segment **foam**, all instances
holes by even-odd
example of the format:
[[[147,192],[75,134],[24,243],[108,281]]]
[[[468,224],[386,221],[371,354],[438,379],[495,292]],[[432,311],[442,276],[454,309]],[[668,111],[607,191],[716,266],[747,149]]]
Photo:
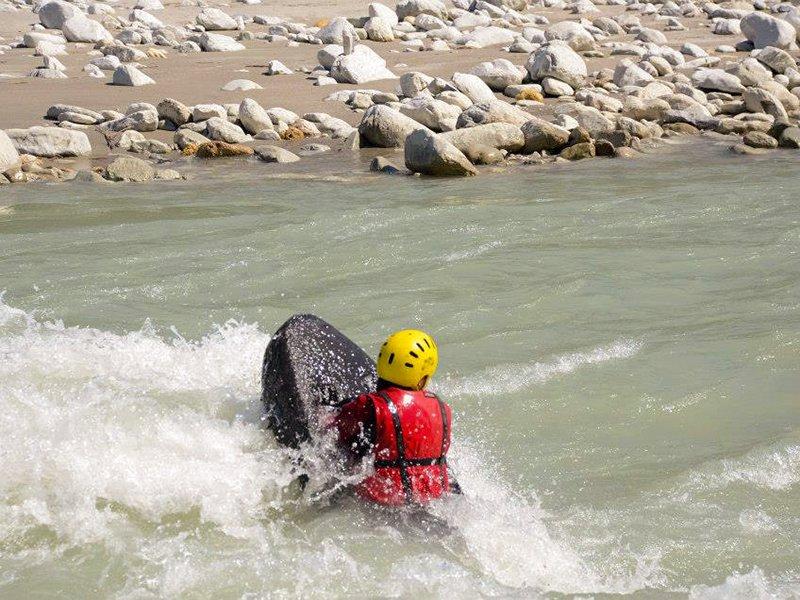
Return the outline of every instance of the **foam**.
[[[149,323],[136,332],[118,333],[39,320],[0,301],[0,436],[4,440],[0,460],[0,530],[8,552],[0,561],[7,586],[33,573],[75,569],[64,553],[114,565],[117,574],[87,587],[118,598],[173,597],[189,594],[229,596],[233,589],[286,597],[318,594],[321,588],[364,597],[382,594],[388,580],[396,593],[466,597],[476,588],[491,596],[521,589],[527,598],[549,590],[567,593],[628,592],[658,584],[659,568],[653,561],[628,573],[590,563],[566,540],[553,537],[536,494],[519,495],[500,479],[489,454],[462,434],[456,437],[451,456],[467,495],[436,504],[433,512],[453,529],[439,537],[410,533],[406,525],[378,525],[357,502],[321,509],[334,492],[361,475],[333,473],[321,447],[306,466],[312,476],[311,493],[300,498],[292,485],[298,471],[292,454],[276,445],[260,426],[259,367],[268,336],[253,324],[230,321],[193,343],[174,331],[164,335]],[[528,381],[543,380],[585,365],[634,354],[640,344],[621,342],[586,353],[571,354],[526,369]],[[482,387],[476,379],[455,384],[467,391]],[[501,378],[501,389],[514,384]]]
[[[689,594],[690,600],[784,600],[796,599],[800,593],[800,581],[789,581],[783,582],[769,579],[760,568],[756,567],[746,573],[737,572],[728,576],[723,583],[716,585],[696,585],[691,587]]]
[[[608,361],[631,358],[637,354],[643,346],[643,342],[635,340],[618,340],[607,346],[602,346],[586,352],[569,353],[559,356],[548,362],[538,362],[518,364],[509,364],[488,368],[468,377],[447,379],[439,384],[438,388],[449,396],[474,395],[483,397],[509,394],[527,389],[534,385],[544,383],[555,377],[571,373],[584,366],[603,363]]]

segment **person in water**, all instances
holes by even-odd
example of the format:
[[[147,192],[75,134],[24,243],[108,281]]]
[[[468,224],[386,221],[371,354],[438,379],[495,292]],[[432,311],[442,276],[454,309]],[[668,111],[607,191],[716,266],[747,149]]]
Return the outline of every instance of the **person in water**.
[[[438,366],[438,351],[434,340],[424,332],[416,330],[401,330],[391,335],[381,347],[377,361],[378,384],[376,392],[362,395],[344,405],[335,420],[340,445],[354,457],[374,456],[374,473],[356,485],[356,492],[360,497],[381,505],[398,506],[409,504],[425,504],[450,492],[459,491],[448,470],[446,456],[450,446],[451,408],[434,394],[425,389]]]

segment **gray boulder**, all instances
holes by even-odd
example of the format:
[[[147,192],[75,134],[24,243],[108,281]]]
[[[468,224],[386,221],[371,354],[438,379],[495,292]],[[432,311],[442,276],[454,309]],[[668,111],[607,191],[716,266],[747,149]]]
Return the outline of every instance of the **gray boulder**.
[[[80,10],[73,5],[59,0],[54,0],[41,5],[38,15],[41,24],[48,29],[61,29],[66,21],[76,15],[81,15]]]
[[[344,51],[342,45],[333,44],[329,44],[320,49],[317,53],[317,59],[322,67],[328,70],[330,70],[337,57],[343,54]]]
[[[756,60],[770,68],[773,71],[777,73],[784,73],[789,69],[797,69],[797,64],[794,58],[786,51],[772,46],[767,46],[758,52],[755,56]]]
[[[719,125],[719,120],[711,115],[708,110],[698,104],[694,104],[682,109],[672,109],[666,112],[662,118],[662,122],[667,124],[676,123],[683,123],[688,124],[699,129],[714,129]]]
[[[726,72],[721,69],[699,68],[692,74],[691,79],[694,86],[705,91],[717,91],[737,94],[741,94],[745,89],[740,79],[734,75]]]
[[[788,115],[784,106],[778,98],[770,92],[760,88],[751,87],[746,89],[742,96],[745,106],[749,112],[757,112],[766,113],[772,116],[777,120],[784,120],[788,119]]]
[[[210,52],[231,52],[244,50],[245,46],[236,41],[232,38],[226,35],[210,33],[206,32],[201,35],[199,43],[203,51]]]
[[[506,123],[492,123],[468,128],[460,129],[440,134],[441,138],[446,140],[468,156],[473,156],[479,148],[486,147],[513,152],[521,150],[525,144],[525,138],[520,127]]]
[[[614,84],[620,87],[632,86],[641,87],[654,80],[653,75],[643,69],[628,59],[624,59],[616,65],[614,70],[613,79]]]
[[[111,181],[120,182],[144,182],[154,180],[156,172],[154,168],[148,163],[140,159],[127,156],[118,158],[108,165],[105,172],[105,178]]]
[[[404,154],[406,167],[414,172],[432,176],[466,176],[478,174],[476,169],[461,151],[448,141],[427,130],[422,129],[409,134],[405,141]]]
[[[236,20],[221,10],[216,8],[204,8],[196,18],[197,24],[201,26],[207,31],[237,30],[238,26]]]
[[[571,48],[577,52],[592,50],[596,48],[596,43],[594,38],[590,32],[581,24],[573,21],[561,21],[547,27],[545,31],[545,36],[548,41],[557,40],[563,41]]]
[[[453,76],[453,82],[458,91],[464,94],[474,103],[487,102],[495,99],[494,94],[487,84],[478,77],[476,75],[456,72]]]
[[[149,132],[158,130],[159,119],[157,112],[150,110],[139,110],[120,118],[102,124],[101,128],[111,131],[120,132],[130,130],[142,132]]]
[[[530,120],[523,125],[521,129],[524,139],[524,153],[529,154],[535,152],[555,152],[559,151],[567,144],[570,134],[568,130],[540,119],[536,118]]]
[[[249,133],[255,135],[264,130],[273,130],[274,126],[270,117],[266,110],[260,104],[254,100],[246,97],[240,104],[238,114],[239,120],[244,130]]]
[[[361,84],[370,81],[395,78],[395,74],[386,67],[386,61],[366,45],[358,45],[351,54],[342,54],[335,59],[331,67],[330,74],[337,82],[342,83]]]
[[[101,24],[86,17],[82,14],[78,14],[65,21],[62,27],[62,31],[67,41],[72,42],[95,43],[113,41],[113,36]]]
[[[493,90],[502,92],[508,86],[521,84],[525,74],[509,60],[503,58],[480,63],[470,71],[471,74],[477,76]]]
[[[317,37],[321,40],[323,44],[343,44],[345,36],[349,34],[357,38],[357,34],[353,25],[345,17],[336,17],[329,22],[326,26],[319,30]]]
[[[129,86],[136,87],[155,84],[154,80],[132,65],[125,64],[118,67],[114,70],[112,81],[112,85],[123,86]]]
[[[528,58],[526,67],[533,81],[540,81],[546,77],[550,77],[560,80],[577,90],[582,86],[588,73],[584,60],[573,50],[565,44],[552,44],[538,50]]]
[[[251,137],[244,132],[241,128],[227,120],[217,117],[212,117],[206,121],[206,128],[209,138],[213,140],[226,142],[233,144],[240,144],[250,141]]]
[[[4,131],[0,130],[0,174],[19,165],[20,159],[19,154],[12,141]]]
[[[60,157],[91,156],[92,151],[91,145],[86,134],[82,132],[58,127],[43,127],[38,126],[27,129],[10,129],[5,131],[19,153],[49,158]]]
[[[364,26],[368,39],[378,42],[390,42],[394,40],[394,33],[391,24],[382,18],[380,17],[372,17],[367,20]]]
[[[263,161],[263,162],[284,164],[296,162],[301,160],[299,156],[287,150],[277,146],[261,146],[254,149],[259,159]]]
[[[531,118],[530,114],[506,102],[493,98],[491,101],[475,104],[466,109],[459,117],[457,123],[457,128],[472,127],[478,125],[493,123],[505,123],[520,126],[526,122]]]
[[[159,117],[171,122],[178,127],[188,122],[191,118],[191,111],[187,106],[180,102],[171,98],[166,98],[159,103],[157,107],[157,112]]]
[[[597,137],[602,133],[606,133],[615,130],[615,124],[600,111],[592,107],[579,104],[565,104],[557,106],[555,110],[556,114],[561,115],[567,115],[571,117],[593,137]]]
[[[456,122],[461,113],[461,109],[455,106],[428,96],[421,95],[411,99],[401,104],[399,108],[400,113],[405,115],[424,125],[434,131],[450,131],[456,128]]]
[[[428,128],[418,122],[385,105],[374,105],[367,109],[358,128],[362,140],[368,145],[387,148],[400,147],[404,145],[406,137],[416,130]]]
[[[174,133],[173,142],[182,150],[191,144],[199,146],[210,141],[209,139],[201,134],[188,129],[180,129]]]
[[[774,17],[762,12],[753,12],[743,17],[740,24],[742,32],[747,39],[751,41],[756,49],[760,49],[770,46],[783,49],[790,48],[795,41],[797,33],[793,25],[787,21]]]
[[[446,5],[440,0],[400,0],[396,6],[396,14],[399,20],[403,20],[407,17],[415,17],[421,14],[428,14],[444,20],[448,18],[448,11]]]

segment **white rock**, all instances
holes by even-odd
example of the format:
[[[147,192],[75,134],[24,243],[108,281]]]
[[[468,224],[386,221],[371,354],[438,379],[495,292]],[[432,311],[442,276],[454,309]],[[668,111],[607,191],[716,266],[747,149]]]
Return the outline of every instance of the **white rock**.
[[[65,22],[62,28],[65,38],[70,42],[77,42],[92,43],[105,42],[113,40],[113,36],[101,24],[86,17],[81,14],[72,17]]]
[[[550,77],[546,77],[541,81],[544,93],[550,96],[558,97],[565,96],[571,96],[575,93],[572,87],[562,81]]]
[[[368,39],[379,42],[389,42],[394,40],[394,34],[390,23],[380,17],[372,17],[366,21],[364,26]]]
[[[55,69],[42,68],[38,68],[31,71],[28,76],[32,78],[53,79],[65,79],[69,77],[62,71]]]
[[[66,67],[56,58],[51,56],[44,56],[43,58],[44,68],[57,70],[61,71],[65,71]]]
[[[623,59],[615,68],[613,78],[614,84],[620,87],[632,86],[641,87],[654,80],[652,75],[628,59]]]
[[[274,125],[278,125],[281,122],[291,125],[298,121],[300,117],[295,113],[282,107],[272,107],[267,109],[267,113],[270,117]]]
[[[445,139],[427,130],[422,129],[413,132],[405,138],[404,153],[406,167],[411,171],[432,176],[466,176],[478,174],[476,169],[461,151]]]
[[[546,77],[551,77],[569,84],[572,88],[577,89],[582,86],[588,73],[586,65],[582,57],[566,45],[552,44],[538,50],[529,57],[526,66],[533,81],[540,81]]]
[[[244,143],[252,140],[252,138],[244,132],[241,128],[230,122],[226,118],[212,117],[205,122],[209,139],[233,143]]]
[[[89,156],[92,152],[91,144],[85,133],[57,127],[37,127],[26,129],[10,129],[5,131],[19,153],[51,158],[56,157]]]
[[[20,159],[19,154],[12,141],[4,131],[0,130],[0,173],[4,172],[19,165]]]
[[[151,29],[158,29],[163,27],[164,25],[159,19],[148,12],[140,9],[134,9],[130,15],[130,20],[141,23]]]
[[[399,19],[402,20],[409,16],[414,17],[420,14],[428,14],[442,19],[446,19],[448,15],[448,11],[446,5],[440,0],[400,0],[396,6],[396,13]]]
[[[36,48],[38,44],[46,42],[55,45],[63,46],[66,42],[62,35],[51,34],[38,31],[32,31],[24,34],[23,39],[23,45],[28,48]]]
[[[524,69],[522,70],[508,60],[504,59],[495,59],[494,61],[490,61],[480,63],[469,72],[478,77],[492,89],[496,91],[502,91],[508,86],[522,83],[525,74]]]
[[[737,76],[726,72],[721,69],[716,69],[702,68],[697,70],[692,74],[691,79],[694,86],[702,90],[709,91],[717,91],[737,94],[741,94],[745,89],[740,80]]]
[[[249,133],[255,135],[264,130],[271,130],[275,128],[269,115],[259,103],[254,100],[246,97],[240,104],[238,116],[244,130]]]
[[[66,47],[63,45],[50,43],[52,42],[42,41],[36,45],[34,54],[37,56],[66,56],[67,54]]]
[[[399,85],[401,95],[408,98],[413,98],[423,91],[427,91],[428,86],[433,80],[433,78],[423,73],[414,71],[403,74],[400,78]]]
[[[514,31],[496,26],[490,26],[486,27],[478,27],[463,36],[457,40],[458,44],[468,46],[474,48],[483,48],[495,45],[510,44],[516,39],[517,35]]]
[[[209,7],[202,10],[196,18],[197,24],[203,27],[207,31],[237,30],[237,24],[236,20],[221,10],[216,8]]]
[[[99,79],[106,77],[105,73],[98,67],[92,64],[88,64],[84,66],[83,70],[88,76]]]
[[[250,80],[242,79],[237,79],[229,82],[222,86],[221,91],[245,91],[263,89],[259,84]]]
[[[345,17],[336,17],[330,21],[330,23],[317,32],[317,37],[321,40],[323,44],[343,44],[345,34],[349,34],[358,38],[355,29],[351,23]]]
[[[435,131],[451,131],[455,129],[457,120],[461,113],[461,109],[455,106],[428,96],[418,96],[402,103],[399,109],[401,113]]]
[[[113,55],[108,55],[94,58],[89,61],[91,65],[95,66],[100,69],[106,71],[113,71],[121,65],[119,58]]]
[[[368,7],[368,13],[370,17],[377,17],[389,23],[390,27],[393,27],[398,24],[398,17],[394,10],[378,2],[372,2]]]
[[[117,67],[113,73],[112,84],[119,86],[131,86],[135,87],[147,85],[155,84],[154,80],[132,65],[128,64]]]
[[[418,129],[426,129],[424,125],[402,114],[386,105],[374,105],[368,108],[365,112],[358,129],[363,141],[367,144],[378,147],[390,148],[403,146],[406,138],[409,134]]]
[[[387,69],[385,60],[366,45],[357,45],[352,54],[338,56],[331,67],[330,75],[338,82],[344,83],[361,84],[370,81],[393,78],[397,76]]]
[[[216,117],[226,119],[228,112],[224,106],[217,104],[199,104],[192,107],[192,119],[195,123],[205,121],[211,118]]]
[[[283,64],[283,63],[277,60],[272,60],[267,63],[266,68],[265,75],[292,75],[294,72]]]
[[[474,103],[487,102],[495,99],[494,94],[487,84],[483,82],[480,78],[472,74],[455,72],[453,76],[453,82],[457,89],[459,91],[465,95]]]
[[[544,33],[545,37],[548,41],[557,40],[563,41],[577,52],[594,49],[597,46],[595,40],[591,33],[581,24],[571,21],[562,21],[549,26]]]
[[[200,45],[203,50],[207,52],[227,52],[240,51],[245,49],[245,46],[236,41],[232,38],[226,35],[210,33],[203,33],[200,39]]]
[[[165,10],[161,0],[137,0],[137,1],[134,7],[135,8],[147,11],[154,11]]]

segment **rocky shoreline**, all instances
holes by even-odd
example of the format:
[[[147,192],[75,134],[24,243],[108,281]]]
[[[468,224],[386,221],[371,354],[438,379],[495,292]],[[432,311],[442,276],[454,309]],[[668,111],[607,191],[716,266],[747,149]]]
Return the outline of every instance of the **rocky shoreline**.
[[[135,4],[88,2],[0,0],[0,13],[18,26],[14,37],[0,24],[0,103],[18,103],[16,84],[41,80],[41,93],[25,103],[48,100],[41,108],[41,121],[0,129],[0,185],[38,181],[138,182],[183,179],[180,167],[188,160],[257,160],[275,165],[313,161],[315,155],[332,151],[357,152],[366,147],[388,149],[372,159],[372,171],[440,176],[478,175],[481,165],[538,164],[602,157],[631,158],[665,138],[708,133],[730,136],[732,152],[747,154],[800,149],[800,72],[797,43],[800,38],[800,9],[788,3],[736,0],[723,2],[607,0],[545,0],[531,5],[525,0],[402,0],[393,8],[374,2],[359,17],[333,17],[312,24],[260,13],[257,0],[248,0],[226,10],[195,0],[164,6],[160,0],[138,0]],[[195,104],[168,96],[152,97],[160,89],[157,62],[184,56],[187,96],[202,99],[203,80],[188,82],[207,56],[225,56],[225,75],[248,73],[253,65],[235,58],[268,47],[289,57],[260,64],[257,80],[235,76]],[[74,104],[58,96],[62,85],[74,96],[92,86],[89,103]],[[116,91],[130,87],[142,92],[141,100],[119,104]],[[271,106],[262,100],[274,94],[297,102],[298,107]],[[28,72],[4,73],[9,62],[22,67],[31,61],[41,62]],[[328,111],[298,109],[317,96]],[[219,93],[237,96],[237,102],[218,101]],[[3,122],[15,121],[13,110]]]

